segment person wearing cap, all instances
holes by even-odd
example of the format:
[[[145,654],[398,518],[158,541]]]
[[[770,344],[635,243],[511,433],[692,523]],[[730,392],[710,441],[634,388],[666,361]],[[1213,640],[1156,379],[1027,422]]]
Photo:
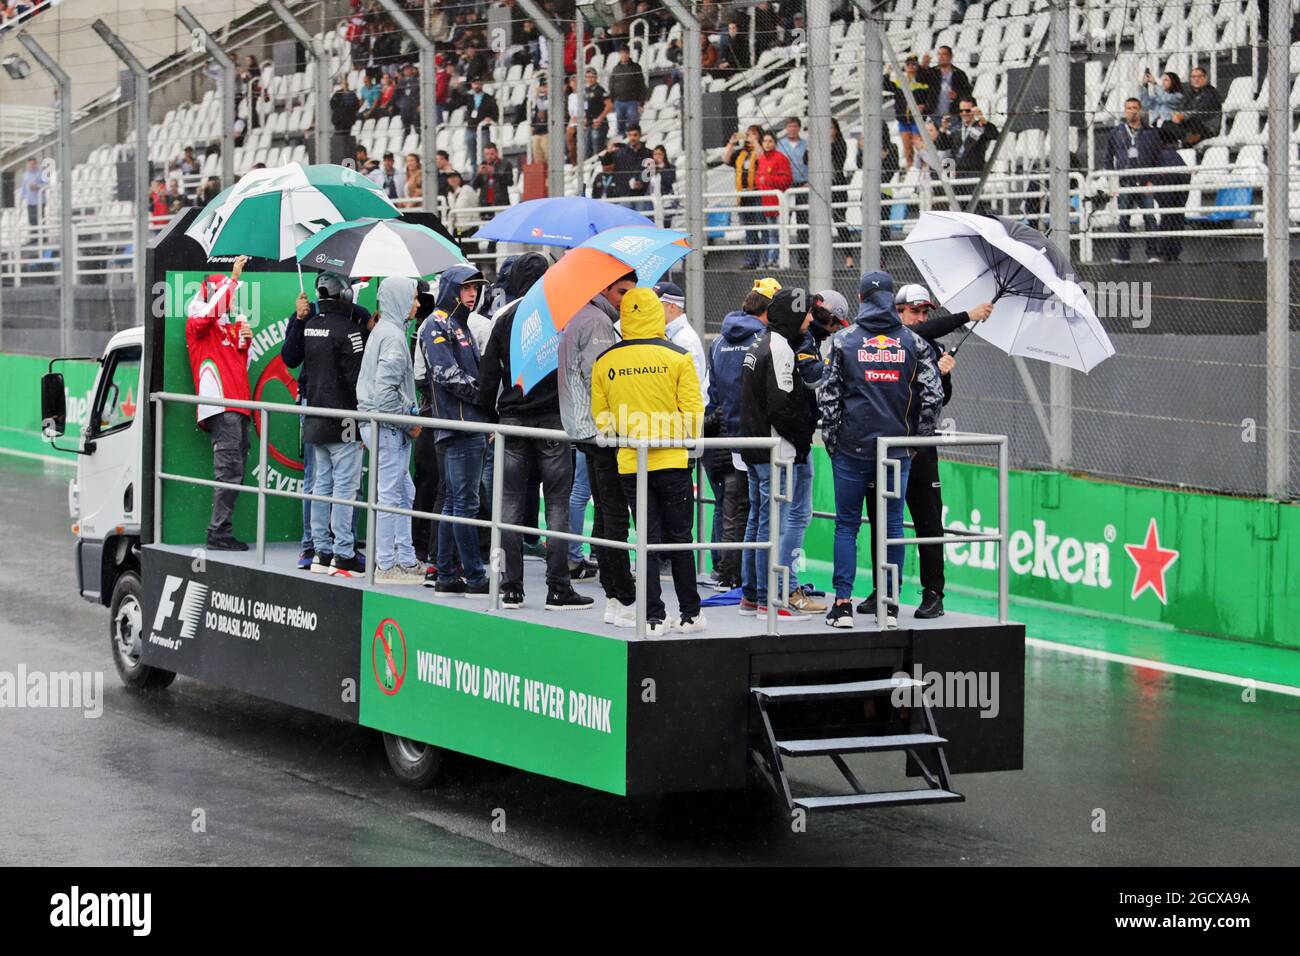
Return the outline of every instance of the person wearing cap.
[[[791,497],[794,488],[786,486],[786,462],[806,465],[818,419],[808,391],[796,366],[812,316],[807,306],[807,293],[801,289],[784,289],[776,293],[766,313],[768,331],[748,350],[743,364],[741,398],[741,434],[746,437],[779,437],[777,475],[773,475],[769,449],[747,448],[740,453],[747,467],[749,508],[745,540],[762,543],[770,539],[769,519],[772,495],[778,492]],[[785,595],[768,595],[769,551],[765,548],[744,550],[742,557],[742,615],[766,615],[769,599],[775,602],[780,619],[807,620],[808,614],[792,606]],[[783,527],[790,506],[783,502],[778,509]]]
[[[565,431],[573,438],[580,457],[575,460],[574,489],[570,497],[570,526],[576,530],[583,526],[588,497],[594,501],[593,537],[626,542],[630,525],[629,508],[619,476],[616,449],[595,442],[598,432],[591,408],[593,367],[598,357],[621,340],[616,326],[623,297],[637,284],[636,272],[628,272],[595,296],[569,320],[560,339],[558,357],[559,414]],[[635,626],[635,586],[627,550],[593,547],[599,566],[599,582],[606,597],[605,622],[619,626]],[[572,542],[568,556],[571,575],[589,576],[589,565],[583,560],[580,542]]]
[[[392,275],[383,279],[378,287],[376,319],[364,349],[356,387],[357,410],[398,415],[414,415],[419,412],[412,359],[408,344],[407,328],[419,309],[417,280]],[[366,429],[366,442],[373,462],[377,461],[377,504],[411,510],[414,502],[414,486],[409,472],[412,442],[421,435],[421,427],[370,423]],[[411,517],[389,511],[378,511],[374,521],[374,556],[377,582],[418,586],[423,583],[426,568],[417,559],[412,539]]]
[[[772,297],[782,288],[775,278],[765,277],[755,281],[738,310],[724,316],[719,336],[712,342],[709,353],[710,378],[706,416],[707,433],[711,436],[739,436],[741,432],[740,401],[744,358],[748,350],[766,330],[766,316]],[[748,483],[744,463],[739,454],[718,448],[707,458],[707,471],[715,503],[712,540],[736,543],[744,539],[749,510]],[[714,573],[720,589],[729,590],[741,584],[741,560],[738,551],[728,549],[714,552]]]
[[[251,395],[248,377],[248,354],[251,338],[248,323],[241,317],[232,322],[230,314],[248,257],[241,256],[235,259],[230,277],[214,273],[204,279],[197,294],[187,307],[185,338],[196,394],[215,402],[196,406],[198,426],[208,432],[212,447],[214,480],[234,484],[243,484],[249,447],[248,431],[250,414],[249,409],[222,407],[221,399],[249,400]],[[214,488],[211,516],[207,532],[207,547],[216,550],[247,551],[248,545],[234,537],[232,520],[239,493],[232,489]]]
[[[888,460],[897,461],[895,497],[888,500],[888,516],[878,516],[875,510],[876,439],[931,434],[944,396],[933,354],[926,341],[903,326],[895,309],[893,279],[883,271],[864,274],[859,285],[860,306],[853,324],[834,335],[819,396],[824,444],[832,461],[836,511],[833,558],[835,601],[825,620],[830,627],[853,628],[852,592],[857,570],[857,539],[864,507],[874,530],[876,520],[886,520],[890,539],[903,537],[903,502],[912,457],[905,450],[895,452]],[[903,545],[889,545],[888,560],[898,569],[900,593]],[[897,627],[897,606],[887,604],[884,627]]]
[[[431,418],[468,422],[487,422],[478,400],[480,355],[468,324],[486,280],[473,265],[456,265],[440,274],[436,306],[420,327],[418,352],[427,371],[426,386],[430,401],[428,413]],[[437,459],[443,485],[442,515],[477,519],[480,512],[480,490],[487,444],[485,433],[435,429]],[[436,535],[431,535],[430,552],[436,539],[435,568],[426,573],[424,583],[440,595],[486,598],[490,587],[481,556],[478,530],[470,525],[438,521]]]
[[[300,347],[302,371],[299,377],[299,395],[307,406],[353,411],[357,408],[356,387],[368,332],[354,311],[352,289],[347,276],[325,271],[316,277],[317,304],[313,310],[304,292],[297,298],[295,319],[286,329],[285,349],[294,360]],[[304,479],[313,494],[351,501],[358,493],[362,459],[362,436],[356,422],[308,415],[302,419],[304,457],[311,455],[310,480]],[[353,506],[312,500],[309,504],[312,559],[308,566],[313,573],[350,576],[364,572],[364,561],[355,548],[355,514]]]
[[[542,253],[525,253],[514,260],[507,283],[511,300],[495,318],[479,369],[479,402],[487,416],[503,424],[558,430],[562,428],[558,391],[558,372],[551,372],[526,392],[517,382],[510,361],[512,329],[517,318],[518,304],[534,283],[540,281],[551,263]],[[502,482],[503,520],[514,525],[533,527],[537,521],[538,505],[530,500],[530,491],[539,477],[543,488],[546,529],[566,533],[569,529],[568,508],[573,479],[573,454],[570,442],[545,439],[497,436],[505,443],[503,474],[494,475],[494,481]],[[595,601],[573,590],[568,563],[568,542],[548,535],[545,548],[547,594],[544,608],[552,612],[588,609]],[[521,609],[524,601],[523,542],[518,532],[502,532],[505,565],[500,594],[502,609]]]
[[[704,409],[694,365],[687,351],[667,340],[664,308],[652,289],[632,288],[622,297],[620,312],[623,340],[603,352],[593,365],[591,411],[599,433],[609,438],[668,440],[694,438],[701,434]],[[646,503],[647,527],[637,529],[649,543],[690,543],[694,511],[694,492],[688,452],[685,447],[654,447],[647,452]],[[646,567],[636,569],[645,576],[647,635],[658,636],[674,629],[687,633],[702,631],[706,624],[701,608],[691,551],[668,551],[680,617],[669,619],[660,589],[660,551],[648,551]],[[638,449],[624,446],[617,451],[618,470],[627,501],[636,508]]]
[[[907,284],[898,289],[895,301],[902,323],[913,333],[925,339],[931,350],[936,370],[940,376],[944,406],[949,402],[952,394],[951,374],[957,360],[936,340],[966,324],[985,320],[992,311],[992,303],[984,303],[964,312],[938,317],[930,317],[936,306],[928,290],[920,284]],[[943,533],[941,487],[936,447],[913,449],[906,495],[906,503],[917,537],[940,537]],[[943,598],[945,585],[943,544],[918,545],[922,598],[914,616],[924,620],[944,615]],[[874,611],[874,601],[870,598],[858,607],[859,612]],[[872,541],[874,565],[874,536]]]
[[[654,290],[664,307],[668,339],[689,353],[695,366],[701,389],[702,400],[707,404],[709,384],[708,361],[701,339],[686,315],[684,293],[680,286],[668,280],[655,285]]]
[[[383,154],[383,161],[381,167],[370,173],[369,178],[378,185],[389,199],[395,200],[405,196],[405,171],[396,166],[394,154],[390,151]]]

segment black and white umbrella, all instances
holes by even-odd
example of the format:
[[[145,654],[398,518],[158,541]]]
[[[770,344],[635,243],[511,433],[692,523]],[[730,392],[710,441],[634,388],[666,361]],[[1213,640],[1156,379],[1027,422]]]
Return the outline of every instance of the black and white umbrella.
[[[349,276],[403,276],[416,278],[438,274],[451,266],[467,261],[455,243],[424,226],[392,220],[363,219],[329,226],[298,246],[296,258],[302,266],[321,271],[337,272]]]
[[[904,248],[916,265],[938,303],[955,313],[989,301],[995,305],[987,321],[971,324],[973,332],[1010,355],[1037,359],[1087,372],[1115,352],[1083,289],[1074,281],[1068,257],[1039,231],[1010,219],[966,213],[937,211],[924,213],[905,240]]]

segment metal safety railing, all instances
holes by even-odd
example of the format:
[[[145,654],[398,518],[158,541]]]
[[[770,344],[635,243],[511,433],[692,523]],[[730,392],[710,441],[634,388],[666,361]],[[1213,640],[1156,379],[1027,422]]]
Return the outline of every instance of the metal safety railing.
[[[248,400],[221,399],[221,407],[246,409],[258,415],[258,483],[252,486],[168,472],[163,469],[165,402],[194,406],[212,404],[210,397],[160,391],[151,393],[154,465],[153,484],[153,538],[160,542],[163,530],[163,483],[168,481],[257,495],[255,556],[259,566],[266,563],[266,503],[269,496],[365,509],[371,530],[377,512],[490,529],[489,610],[500,610],[500,583],[504,567],[503,532],[543,535],[548,538],[628,551],[635,554],[636,638],[646,638],[647,560],[650,553],[713,550],[768,550],[768,595],[777,595],[777,582],[783,578],[788,583],[788,568],[780,566],[780,505],[791,497],[772,492],[769,516],[770,535],[768,541],[651,543],[644,531],[648,526],[648,451],[653,448],[684,448],[691,452],[713,449],[767,449],[773,474],[780,468],[790,469],[786,489],[793,489],[792,463],[778,459],[779,438],[606,439],[599,442],[603,447],[636,449],[636,499],[633,503],[636,541],[622,541],[503,521],[505,458],[505,440],[493,441],[493,472],[491,512],[488,519],[430,513],[377,502],[379,442],[366,442],[370,456],[366,498],[361,501],[267,487],[269,415],[311,416],[408,429],[418,427],[510,438],[572,442],[571,436],[560,430],[513,425],[464,422],[420,416],[346,410]],[[767,634],[778,635],[778,603],[769,598],[766,621]],[[376,565],[373,554],[366,564],[366,584],[374,586]]]

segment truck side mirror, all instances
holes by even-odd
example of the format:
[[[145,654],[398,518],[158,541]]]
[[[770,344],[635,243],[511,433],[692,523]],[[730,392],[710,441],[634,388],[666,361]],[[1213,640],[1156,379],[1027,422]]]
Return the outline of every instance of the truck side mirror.
[[[53,439],[64,434],[66,426],[66,405],[64,379],[61,373],[51,372],[43,376],[41,382],[41,410],[43,435],[48,439]]]

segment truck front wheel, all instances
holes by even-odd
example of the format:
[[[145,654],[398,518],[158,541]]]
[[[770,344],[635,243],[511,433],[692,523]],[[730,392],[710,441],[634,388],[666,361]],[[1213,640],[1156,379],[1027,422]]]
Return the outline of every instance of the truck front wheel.
[[[127,687],[139,690],[164,688],[171,684],[176,673],[144,664],[141,659],[144,637],[142,587],[138,573],[128,569],[119,575],[114,586],[110,608],[110,640],[114,663],[120,678]]]
[[[383,733],[385,749],[389,764],[401,785],[414,789],[424,789],[430,786],[440,770],[444,752],[438,747],[388,733]]]

